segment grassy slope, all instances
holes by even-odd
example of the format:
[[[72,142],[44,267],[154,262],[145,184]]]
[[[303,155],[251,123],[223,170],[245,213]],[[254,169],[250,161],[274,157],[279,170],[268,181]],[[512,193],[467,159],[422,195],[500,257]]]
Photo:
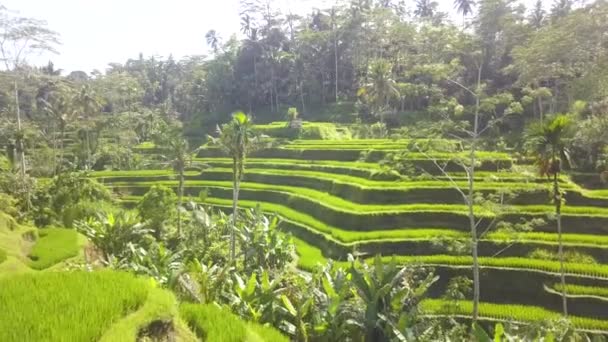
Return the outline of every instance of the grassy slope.
[[[516,269],[525,269],[549,273],[558,273],[560,268],[559,262],[519,257],[479,257],[481,267],[509,268]],[[458,267],[470,267],[473,259],[469,256],[439,255],[429,255],[425,256],[385,256],[381,258],[387,262],[394,260],[399,263],[404,265],[408,264],[425,265],[431,266],[436,265]],[[327,259],[318,248],[310,245],[303,241],[298,239],[294,239],[299,257],[298,263],[300,267],[306,270],[311,270],[317,267],[317,265],[326,263]],[[604,279],[608,279],[608,265],[594,264],[564,263],[564,268],[566,273],[573,276],[578,276],[595,277]],[[347,266],[347,264],[342,262],[337,263]]]
[[[3,315],[11,318],[0,320],[0,341],[38,341],[42,340],[65,341],[90,341],[99,339],[105,329],[127,312],[131,312],[142,306],[148,297],[149,285],[145,281],[124,273],[110,272],[46,272],[30,275],[19,275],[0,279],[0,305],[3,309]]]
[[[28,256],[32,260],[28,263],[31,268],[39,270],[48,268],[64,260],[78,256],[83,246],[81,245],[82,237],[73,229],[50,228],[39,230],[38,237]]]
[[[35,234],[36,229],[19,225],[8,215],[0,212],[0,249],[6,253],[6,260],[0,264],[0,277],[9,274],[15,274],[31,272],[32,271],[28,266],[29,260],[26,256],[29,247],[29,243],[23,239],[23,234]]]
[[[493,320],[510,320],[530,322],[537,322],[549,320],[556,320],[562,318],[561,313],[551,311],[538,307],[523,305],[497,304],[489,303],[480,303],[479,312],[482,319]],[[472,310],[472,302],[468,301],[460,301],[456,302],[438,299],[426,299],[421,302],[421,308],[424,313],[434,315],[460,315],[470,317]],[[608,321],[584,317],[568,316],[576,328],[588,330],[608,331]]]
[[[315,202],[334,211],[342,212],[354,215],[388,213],[427,212],[445,212],[466,214],[468,209],[464,204],[407,204],[385,205],[361,204],[352,202],[330,194],[315,190],[296,187],[243,182],[240,189],[254,192],[268,191],[288,194],[293,197]],[[568,215],[608,217],[608,208],[604,208],[581,206],[566,206],[562,206],[562,214]],[[553,213],[554,207],[550,205],[519,205],[506,207],[506,213],[536,214]],[[186,187],[216,188],[231,189],[233,183],[229,181],[186,181]],[[171,187],[176,187],[178,183],[174,181],[160,181],[156,182],[116,182],[111,185],[115,187],[141,187],[146,188],[156,184],[160,184]],[[476,209],[476,216],[492,217],[492,212],[479,205]]]
[[[205,341],[238,342],[243,342],[247,341],[256,342],[286,342],[290,340],[274,329],[251,323],[246,323],[226,309],[220,308],[212,304],[203,305],[201,304],[189,304],[185,303],[180,306],[180,311],[182,316],[188,324],[196,333],[201,338]]]

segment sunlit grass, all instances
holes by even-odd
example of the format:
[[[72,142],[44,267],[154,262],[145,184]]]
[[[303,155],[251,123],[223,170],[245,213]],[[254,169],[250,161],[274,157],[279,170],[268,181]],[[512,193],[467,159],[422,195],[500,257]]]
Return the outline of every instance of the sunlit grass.
[[[482,318],[493,320],[510,320],[522,322],[537,322],[551,320],[557,320],[562,318],[562,314],[539,307],[525,305],[499,304],[487,303],[481,302],[479,308],[479,313]],[[423,312],[427,314],[438,315],[456,315],[471,316],[472,312],[472,301],[454,301],[435,299],[427,299],[420,302],[420,307]],[[608,321],[584,317],[569,316],[570,321],[579,329],[596,330],[600,330],[604,331],[608,330]]]
[[[263,201],[265,197],[264,192],[272,192],[283,193],[294,198],[299,198],[336,211],[356,215],[371,214],[394,214],[411,212],[448,213],[466,215],[469,209],[463,204],[428,204],[424,203],[384,205],[354,203],[339,197],[320,191],[298,187],[242,182],[240,191],[257,193],[256,197]],[[554,212],[554,207],[550,205],[511,205],[504,208],[504,213],[516,213],[524,215],[550,214]],[[563,206],[561,212],[565,215],[608,217],[608,208],[581,206]],[[233,184],[229,181],[203,181],[186,181],[186,187],[216,188],[231,189]],[[158,184],[176,188],[177,181],[158,181],[156,182],[116,182],[111,184],[115,187],[149,187]],[[474,214],[478,217],[494,217],[494,212],[482,206],[476,206]]]
[[[40,270],[45,269],[62,261],[77,255],[80,249],[78,242],[78,234],[74,229],[48,228],[38,230],[38,238],[28,256],[32,260],[28,263],[31,268]]]
[[[290,341],[274,329],[245,322],[225,308],[221,308],[213,304],[193,304],[185,303],[180,306],[180,313],[182,317],[195,332],[203,341],[240,342],[252,341],[267,342],[285,342]]]
[[[91,341],[98,340],[102,334],[111,324],[127,314],[138,309],[147,299],[150,283],[126,273],[103,271],[101,272],[48,272],[0,278],[0,305],[3,317],[0,321],[0,341]]]
[[[605,300],[608,301],[608,288],[604,287],[587,286],[571,284],[566,284],[565,288],[568,295],[579,296],[587,296],[604,297]],[[563,288],[561,284],[557,283],[550,286],[556,291],[561,292]]]
[[[533,270],[558,274],[560,270],[560,263],[556,261],[551,261],[518,257],[479,257],[480,266],[487,267],[521,269]],[[460,256],[454,255],[432,255],[416,256],[399,255],[395,256],[385,256],[381,258],[386,262],[394,260],[398,263],[406,265],[416,264],[420,265],[437,266],[471,267],[472,263],[472,257],[465,255]],[[325,264],[328,260],[317,247],[310,245],[303,241],[298,239],[294,239],[297,251],[300,256],[299,265],[302,269],[310,270],[319,263]],[[594,264],[564,263],[564,269],[567,274],[583,276],[596,277],[608,279],[608,265]]]

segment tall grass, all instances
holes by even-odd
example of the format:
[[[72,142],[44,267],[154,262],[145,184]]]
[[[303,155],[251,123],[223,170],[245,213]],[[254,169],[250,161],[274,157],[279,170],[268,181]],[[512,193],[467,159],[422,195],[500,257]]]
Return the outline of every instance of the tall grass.
[[[587,296],[604,297],[604,299],[608,301],[608,288],[604,287],[587,286],[571,284],[566,284],[565,288],[568,295],[581,296]],[[559,282],[550,287],[561,293],[563,287]]]
[[[556,261],[551,261],[519,257],[480,257],[479,262],[482,267],[506,268],[515,269],[523,269],[556,274],[560,272],[560,263]],[[472,257],[463,255],[461,256],[451,255],[427,255],[423,256],[385,256],[381,258],[386,262],[394,260],[398,263],[406,265],[420,265],[437,266],[460,267],[471,267],[472,263]],[[319,248],[310,245],[302,240],[294,239],[297,253],[302,256],[299,261],[299,266],[304,269],[309,270],[319,263],[323,264],[328,261]],[[608,265],[594,264],[564,263],[565,273],[576,276],[584,276],[597,278],[608,279]]]
[[[91,341],[98,340],[102,334],[111,324],[127,314],[139,308],[146,300],[150,286],[148,282],[126,273],[118,272],[103,271],[99,272],[48,272],[0,278],[0,307],[2,311],[0,322],[0,341]]]
[[[479,315],[486,319],[503,320],[510,320],[522,322],[534,322],[561,319],[561,313],[550,311],[539,307],[524,305],[480,303],[479,310]],[[472,312],[472,301],[453,301],[437,299],[427,299],[420,302],[420,307],[423,312],[427,314],[438,315],[459,315],[470,316]],[[584,317],[569,316],[569,318],[576,328],[590,330],[595,330],[608,331],[608,321]]]
[[[28,256],[31,260],[29,266],[34,269],[40,270],[45,269],[67,259],[77,255],[80,248],[78,244],[78,233],[72,229],[49,228],[39,230],[39,237]]]
[[[180,306],[180,313],[182,317],[194,331],[203,341],[240,342],[253,341],[280,342],[289,340],[274,329],[253,324],[244,321],[226,309],[218,307],[214,304],[193,304],[185,303]]]
[[[242,192],[259,193],[257,197],[263,200],[264,196],[263,192],[270,192],[283,193],[293,198],[301,199],[334,211],[354,215],[400,214],[422,212],[439,214],[444,213],[467,215],[468,208],[463,204],[432,204],[422,203],[386,205],[364,204],[355,203],[327,193],[310,189],[289,186],[242,182],[241,187]],[[505,208],[505,213],[528,215],[551,214],[555,209],[550,205],[512,205]],[[581,206],[563,206],[562,215],[608,217],[608,208]],[[187,181],[186,188],[206,187],[205,188],[231,189],[232,185],[230,181]],[[160,181],[156,182],[116,182],[111,184],[116,187],[146,188],[156,184],[160,184],[174,188],[178,185],[176,181]],[[475,211],[477,217],[494,217],[493,212],[482,206],[476,206]]]
[[[7,254],[4,250],[0,249],[0,263],[4,262],[7,258]]]

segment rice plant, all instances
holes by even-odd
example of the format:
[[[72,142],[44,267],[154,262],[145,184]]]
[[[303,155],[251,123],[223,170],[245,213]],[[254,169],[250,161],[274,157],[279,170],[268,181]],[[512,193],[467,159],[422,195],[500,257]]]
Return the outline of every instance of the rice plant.
[[[71,257],[77,256],[80,249],[78,242],[78,233],[74,230],[70,229],[52,228],[38,230],[38,239],[28,255],[31,260],[29,264],[30,267],[38,270],[45,269]]]
[[[0,304],[3,319],[0,319],[0,341],[89,341],[98,340],[106,329],[114,322],[131,312],[135,311],[146,301],[150,283],[126,273],[103,271],[99,272],[48,272],[0,278]]]

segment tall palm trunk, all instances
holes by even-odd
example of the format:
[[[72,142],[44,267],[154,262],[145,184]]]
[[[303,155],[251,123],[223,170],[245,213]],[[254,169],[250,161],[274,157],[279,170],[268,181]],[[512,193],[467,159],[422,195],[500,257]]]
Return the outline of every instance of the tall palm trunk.
[[[553,188],[555,205],[557,225],[558,235],[558,256],[560,264],[560,273],[561,293],[562,297],[563,313],[565,317],[568,317],[567,300],[566,287],[566,283],[564,265],[562,235],[561,212],[561,196],[559,187],[558,176],[558,172],[555,172],[553,179]]]
[[[178,237],[181,237],[181,220],[182,210],[181,210],[183,202],[184,182],[184,167],[180,165],[179,173],[179,177],[178,198],[178,202],[177,223],[177,229]]]
[[[479,271],[478,248],[478,242],[477,225],[474,213],[474,183],[476,159],[476,154],[477,142],[479,134],[480,98],[481,80],[482,66],[480,66],[477,75],[477,85],[475,93],[475,98],[476,102],[475,107],[473,131],[469,163],[470,161],[468,176],[468,192],[467,197],[468,213],[470,226],[473,266],[473,304],[472,319],[474,324],[478,320],[480,295],[480,278]]]
[[[17,80],[15,78],[14,83],[14,91],[16,110],[17,121],[17,125],[18,133],[16,141],[17,152],[19,156],[20,168],[21,177],[25,177],[26,167],[24,148],[22,133],[22,129],[20,109],[20,104],[19,97]]]
[[[476,98],[476,109],[474,121],[474,134],[470,154],[470,162],[468,176],[468,194],[467,198],[468,212],[471,234],[472,255],[473,263],[473,283],[474,287],[473,292],[473,310],[472,315],[473,322],[476,322],[478,318],[478,309],[480,297],[480,282],[479,271],[478,248],[478,241],[477,226],[474,211],[474,182],[475,172],[477,136],[479,128],[479,97]]]
[[[64,150],[65,130],[65,123],[63,119],[61,119],[60,122],[60,150],[59,163],[57,172],[59,173],[61,171],[64,157]]]
[[[238,212],[237,207],[238,203],[239,183],[237,172],[237,159],[233,157],[233,199],[232,212],[233,210],[232,225],[230,235],[230,258],[231,262],[235,262],[236,250],[235,237],[237,217]]]
[[[338,70],[338,59],[337,40],[337,35],[335,32],[335,27],[334,29],[334,53],[335,73],[335,101],[337,104],[338,100],[338,81],[339,77]]]

